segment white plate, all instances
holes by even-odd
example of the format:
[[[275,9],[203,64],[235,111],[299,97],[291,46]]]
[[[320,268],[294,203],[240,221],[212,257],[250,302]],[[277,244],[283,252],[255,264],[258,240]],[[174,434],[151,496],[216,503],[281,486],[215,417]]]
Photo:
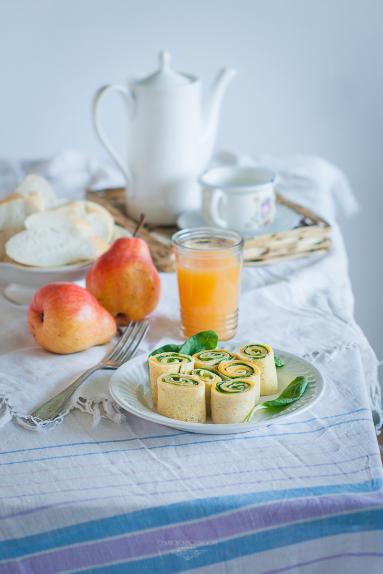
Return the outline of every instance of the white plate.
[[[126,363],[115,372],[111,378],[109,388],[113,399],[124,409],[141,418],[160,424],[177,429],[195,433],[212,434],[227,434],[247,432],[261,426],[287,419],[308,409],[318,400],[324,390],[324,381],[319,371],[307,361],[293,354],[275,349],[276,354],[282,357],[285,362],[285,366],[277,369],[279,390],[276,395],[262,397],[262,401],[274,398],[297,376],[302,375],[307,377],[309,384],[304,394],[298,401],[287,407],[283,411],[271,413],[259,411],[256,412],[251,423],[229,424],[214,424],[209,419],[207,423],[191,423],[165,417],[157,413],[153,408],[146,356],[141,356]]]
[[[276,214],[274,219],[271,223],[256,230],[247,232],[241,232],[242,235],[254,237],[262,235],[275,233],[292,229],[298,225],[302,217],[302,216],[286,206],[277,203],[276,208]],[[200,210],[185,211],[178,218],[176,223],[180,229],[202,227],[208,225]]]

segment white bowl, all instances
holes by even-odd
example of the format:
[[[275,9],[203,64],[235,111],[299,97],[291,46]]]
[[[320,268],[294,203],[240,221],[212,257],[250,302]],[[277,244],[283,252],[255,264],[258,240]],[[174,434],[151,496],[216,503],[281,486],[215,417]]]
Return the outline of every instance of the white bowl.
[[[14,263],[0,262],[0,281],[7,284],[14,283],[25,286],[38,288],[45,284],[58,281],[76,281],[82,279],[93,262],[80,262],[76,264],[54,267],[43,268],[41,267],[31,267],[19,265]]]
[[[75,282],[83,279],[92,262],[88,261],[65,266],[44,268],[38,267],[29,267],[7,262],[0,262],[0,282],[4,285],[3,290],[3,295],[9,300],[14,303],[25,305],[30,302],[36,289],[46,284],[54,282],[63,281]]]

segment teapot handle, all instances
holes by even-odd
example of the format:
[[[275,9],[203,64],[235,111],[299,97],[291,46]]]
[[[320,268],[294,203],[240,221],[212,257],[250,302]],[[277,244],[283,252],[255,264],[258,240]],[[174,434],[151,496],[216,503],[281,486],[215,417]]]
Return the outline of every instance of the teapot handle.
[[[121,85],[114,84],[112,85],[105,85],[98,89],[94,96],[92,106],[92,116],[94,129],[100,141],[109,153],[122,172],[127,181],[128,187],[132,180],[132,174],[125,161],[122,161],[120,156],[110,142],[101,124],[100,117],[100,104],[104,97],[108,93],[115,92],[121,94],[127,103],[129,109],[134,103],[134,98],[130,90],[126,87]]]

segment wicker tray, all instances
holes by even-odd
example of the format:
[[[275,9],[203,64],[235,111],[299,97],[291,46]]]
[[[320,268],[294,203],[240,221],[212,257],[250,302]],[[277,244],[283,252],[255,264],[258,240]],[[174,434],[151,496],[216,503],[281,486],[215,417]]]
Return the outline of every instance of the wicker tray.
[[[246,266],[259,266],[281,261],[304,257],[313,254],[325,254],[331,246],[331,240],[330,235],[331,227],[326,221],[307,208],[290,201],[278,194],[277,201],[301,215],[300,221],[297,227],[281,232],[259,236],[245,240],[244,261]],[[176,231],[176,227],[157,227],[146,225],[140,230],[140,236],[147,241],[151,251],[153,259],[158,269],[165,272],[174,271],[174,259],[171,246],[171,236]],[[86,193],[89,199],[102,205],[109,210],[114,217],[116,223],[133,232],[137,224],[126,215],[124,200],[124,189],[111,189],[109,190]]]

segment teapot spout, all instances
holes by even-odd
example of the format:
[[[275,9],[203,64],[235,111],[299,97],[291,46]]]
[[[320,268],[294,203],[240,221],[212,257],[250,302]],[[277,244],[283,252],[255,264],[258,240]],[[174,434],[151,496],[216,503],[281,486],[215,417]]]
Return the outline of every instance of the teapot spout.
[[[235,69],[231,68],[224,68],[219,73],[213,85],[210,93],[206,99],[204,105],[203,113],[204,131],[203,135],[204,163],[208,161],[213,150],[222,100],[228,86],[233,78],[237,73]]]

